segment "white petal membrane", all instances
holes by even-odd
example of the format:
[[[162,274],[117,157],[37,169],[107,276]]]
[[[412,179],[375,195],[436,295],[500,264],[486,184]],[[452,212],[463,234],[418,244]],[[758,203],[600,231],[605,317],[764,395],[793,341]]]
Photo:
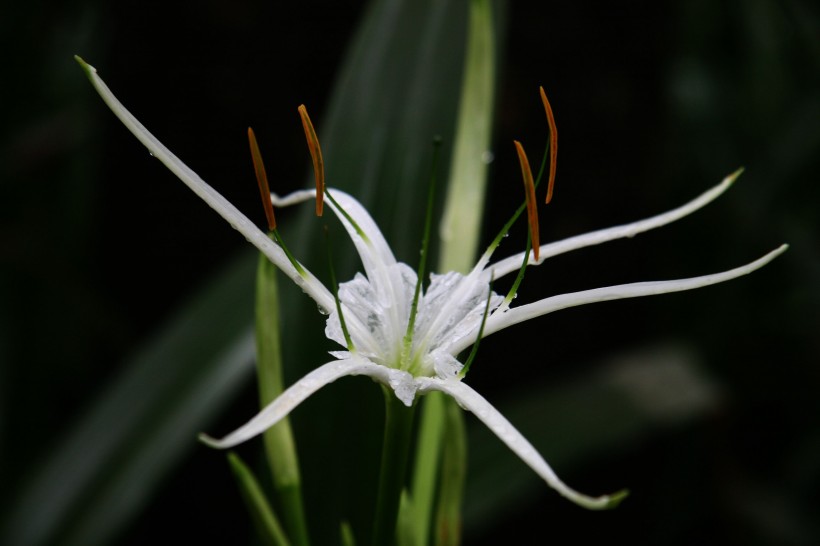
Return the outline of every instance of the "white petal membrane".
[[[266,256],[324,309],[331,310],[334,305],[333,295],[306,269],[306,276],[302,277],[290,262],[282,249],[235,207],[178,158],[143,126],[118,100],[102,80],[98,77],[96,69],[78,59],[85,70],[91,82],[110,109],[143,145],[184,183]]]
[[[577,504],[590,509],[604,509],[613,507],[625,497],[625,492],[597,497],[592,497],[579,493],[561,481],[550,466],[531,444],[497,409],[478,393],[463,382],[433,378],[419,378],[415,381],[419,384],[418,390],[420,394],[435,390],[444,392],[454,398],[462,408],[473,413],[480,420],[549,485],[563,496]]]
[[[490,296],[490,313],[501,304],[503,298],[494,293],[489,294],[489,285],[481,281],[480,275],[476,272],[466,275],[450,272],[442,275],[432,274],[430,284],[421,301],[415,331],[415,342],[419,349],[431,352],[435,350],[446,351],[456,356],[459,351],[452,349],[468,338],[468,345],[475,341],[475,336],[487,307],[487,300]]]
[[[560,254],[622,238],[630,238],[636,235],[674,222],[696,211],[714,200],[725,192],[743,171],[739,170],[726,177],[718,184],[682,206],[658,215],[642,220],[622,225],[594,231],[540,246],[539,260],[535,261],[531,253],[528,265],[538,265],[547,259]],[[497,262],[487,267],[482,275],[486,283],[492,278],[497,279],[520,269],[524,256],[522,252]]]
[[[356,351],[376,363],[395,368],[399,362],[410,311],[416,280],[416,273],[404,263],[396,263],[387,268],[387,273],[397,279],[395,283],[402,292],[398,297],[402,303],[387,301],[376,292],[373,286],[365,276],[357,273],[353,280],[343,283],[339,287],[339,296],[350,335]],[[344,338],[337,312],[332,312],[328,318],[325,331],[328,337],[344,345]],[[387,317],[394,311],[398,312],[395,324]]]

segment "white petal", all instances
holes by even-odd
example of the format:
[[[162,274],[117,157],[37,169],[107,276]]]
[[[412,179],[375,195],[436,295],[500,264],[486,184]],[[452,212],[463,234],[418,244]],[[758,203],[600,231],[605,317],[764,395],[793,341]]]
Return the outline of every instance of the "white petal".
[[[329,192],[340,206],[341,210],[329,199],[325,199],[325,203],[336,215],[348,233],[360,256],[368,280],[371,284],[375,295],[386,310],[383,316],[387,330],[398,331],[406,327],[406,316],[409,311],[405,307],[409,300],[404,295],[404,278],[395,267],[397,263],[392,251],[377,225],[364,207],[355,198],[340,190],[328,187]],[[286,206],[315,198],[315,190],[302,190],[284,197],[272,196],[275,205]],[[357,225],[352,224],[348,217]]]
[[[195,173],[158,140],[123,106],[98,76],[95,68],[80,61],[90,80],[104,101],[125,126],[148,148],[152,155],[158,159],[193,191],[243,235],[322,307],[330,311],[334,305],[332,294],[313,275],[306,271],[306,279],[301,276],[287,258],[282,249],[235,207]]]
[[[352,196],[338,189],[328,188],[329,192],[359,227],[364,234],[366,238],[362,238],[353,226],[336,206],[328,199],[324,200],[344,226],[356,247],[366,268],[366,273],[370,276],[368,268],[375,263],[386,265],[396,264],[396,260],[386,240],[375,222],[364,207]],[[298,191],[283,197],[271,194],[273,205],[281,207],[288,206],[316,198],[316,191],[311,189]]]
[[[554,489],[564,496],[577,504],[590,509],[603,509],[612,507],[624,498],[625,492],[591,498],[572,489],[559,479],[553,470],[531,444],[497,409],[478,393],[463,382],[452,380],[443,380],[436,378],[418,378],[420,393],[436,390],[444,392],[453,397],[462,408],[473,413],[517,455]]]
[[[410,375],[374,364],[360,357],[354,357],[347,360],[334,360],[323,365],[309,373],[286,390],[247,423],[221,439],[215,439],[204,434],[200,434],[200,440],[212,447],[222,449],[233,447],[260,434],[284,418],[296,407],[319,389],[344,376],[367,375],[386,385],[390,385],[405,404],[411,405],[415,394],[415,386],[411,384],[412,394],[408,402],[407,379],[400,375]],[[411,376],[409,382],[413,384]]]
[[[429,354],[433,362],[433,371],[435,372],[436,376],[442,379],[451,379],[455,380],[463,368],[463,364],[460,362],[448,352],[439,349],[435,349]]]
[[[607,287],[549,297],[536,302],[511,309],[503,313],[497,313],[488,318],[484,331],[484,337],[515,324],[562,309],[597,302],[662,294],[690,290],[728,281],[750,273],[764,266],[786,250],[789,245],[783,245],[775,250],[749,264],[724,272],[697,277],[677,280],[642,282]],[[462,350],[470,345],[463,345],[458,350]]]
[[[531,253],[529,265],[537,265],[551,257],[574,250],[622,238],[630,238],[640,233],[663,226],[678,220],[696,211],[714,200],[727,190],[742,172],[739,170],[724,178],[721,183],[705,192],[696,198],[682,206],[667,212],[636,222],[595,231],[547,244],[541,246],[539,260],[535,261]],[[484,271],[485,282],[489,282],[491,277],[497,279],[505,275],[520,269],[524,256],[522,252],[491,265]]]

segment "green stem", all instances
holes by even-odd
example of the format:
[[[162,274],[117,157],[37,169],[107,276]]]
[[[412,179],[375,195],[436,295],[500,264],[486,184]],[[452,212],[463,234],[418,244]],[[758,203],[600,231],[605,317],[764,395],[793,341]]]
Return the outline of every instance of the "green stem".
[[[429,543],[430,525],[435,499],[437,480],[441,455],[441,446],[445,423],[444,416],[445,396],[440,392],[435,391],[427,394],[422,401],[421,418],[416,449],[411,495],[413,506],[413,511],[416,522],[415,536],[417,546],[423,546]]]
[[[383,391],[385,396],[385,430],[383,443],[381,467],[373,532],[371,543],[375,546],[386,546],[394,543],[401,494],[404,487],[412,433],[412,427],[415,407],[407,407],[397,398],[391,389],[385,387]]]
[[[496,59],[493,5],[489,0],[471,0],[469,8],[469,24],[466,53],[453,155],[451,161],[445,208],[441,229],[442,239],[438,263],[439,271],[468,272],[472,267],[478,248],[488,166],[482,157],[490,146],[494,100]],[[425,395],[411,494],[416,522],[416,537],[418,545],[429,544],[430,525],[439,475],[439,463],[447,446],[442,447],[444,435],[458,434],[464,429],[463,416],[453,400],[436,392]],[[462,473],[443,482],[450,492],[439,491],[442,496],[460,502],[463,477]],[[451,468],[466,468],[466,448],[460,453],[450,453]]]
[[[454,403],[449,403],[445,409],[445,414],[447,434],[444,440],[444,444],[441,477],[441,491],[439,497],[435,530],[435,546],[456,546],[460,544],[461,538],[461,509],[464,492],[464,483],[466,478],[467,454],[466,428],[462,410]]]
[[[282,365],[278,299],[277,269],[264,255],[260,255],[257,272],[256,321],[257,367],[260,402],[263,407],[280,395],[283,390]],[[302,498],[300,473],[294,438],[288,418],[284,419],[264,432],[263,438],[269,467],[287,534],[296,545],[307,546],[309,542]]]

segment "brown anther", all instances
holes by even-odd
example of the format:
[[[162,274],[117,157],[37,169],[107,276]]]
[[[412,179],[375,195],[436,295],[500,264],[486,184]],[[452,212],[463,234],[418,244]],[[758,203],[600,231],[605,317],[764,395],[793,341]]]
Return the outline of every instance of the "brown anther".
[[[248,135],[253,163],[259,189],[264,208],[269,230],[272,231],[276,228],[276,224],[270,192],[269,186],[264,165],[258,145],[253,130],[249,126],[248,131]]]
[[[558,136],[557,127],[555,123],[553,112],[543,87],[540,87],[540,94],[546,113],[548,122],[550,143],[549,142],[550,166],[548,180],[548,186],[546,199],[546,203],[550,202],[552,198],[557,165],[557,154]]]
[[[325,188],[325,182],[324,167],[321,149],[315,130],[307,112],[306,107],[302,104],[298,108],[313,164],[316,183],[316,216],[322,216],[323,210],[323,200]]]
[[[535,260],[539,260],[540,249],[539,226],[536,200],[535,195],[535,187],[532,173],[528,159],[522,145],[518,141],[514,141],[518,155],[521,167],[522,175],[524,182],[528,219],[531,241]]]

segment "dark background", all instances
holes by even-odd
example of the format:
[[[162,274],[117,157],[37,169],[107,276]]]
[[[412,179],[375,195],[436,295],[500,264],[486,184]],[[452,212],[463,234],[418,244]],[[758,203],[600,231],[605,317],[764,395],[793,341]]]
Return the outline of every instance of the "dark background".
[[[545,2],[507,5],[499,64],[496,125],[484,238],[487,242],[521,199],[511,139],[521,139],[534,156],[546,133],[536,87],[544,84],[556,113],[561,139],[555,201],[541,211],[542,240],[551,240],[655,214],[682,204],[742,165],[747,170],[731,191],[697,215],[662,230],[555,259],[527,276],[519,300],[618,283],[699,275],[736,267],[788,241],[792,248],[781,258],[748,278],[690,293],[569,310],[486,340],[469,382],[499,407],[542,391],[549,401],[582,392],[549,416],[529,415],[529,422],[549,421],[573,436],[576,421],[596,432],[563,453],[561,445],[536,444],[569,483],[592,494],[629,486],[634,495],[615,512],[587,513],[558,497],[530,473],[514,502],[486,513],[467,508],[465,542],[495,544],[517,536],[558,543],[607,539],[649,544],[813,544],[820,540],[820,428],[817,395],[820,390],[820,255],[817,170],[820,147],[820,9],[808,1],[691,1],[679,2]],[[158,165],[104,107],[71,57],[77,52],[90,62],[133,113],[177,154],[252,218],[259,208],[243,131],[254,125],[278,193],[303,186],[308,160],[295,106],[306,103],[319,130],[345,48],[364,10],[363,3],[289,2],[173,2],[156,9],[137,2],[38,2],[3,8],[0,30],[5,53],[0,150],[0,403],[0,515],[11,515],[29,481],[97,398],[118,380],[124,362],[235,256],[249,254],[242,240]],[[197,446],[189,452],[107,539],[125,545],[165,539],[180,541],[248,542],[253,535],[222,456]],[[702,394],[672,417],[636,419],[619,434],[611,405],[583,389],[616,378],[620,361],[679,359]],[[253,412],[253,385],[247,380],[224,415],[201,426],[225,431]],[[519,250],[520,230],[511,235],[507,252]],[[493,495],[493,489],[468,489],[468,496]],[[399,258],[414,263],[414,250],[398,251]],[[316,491],[343,485],[312,483]],[[503,465],[524,466],[507,454]]]

